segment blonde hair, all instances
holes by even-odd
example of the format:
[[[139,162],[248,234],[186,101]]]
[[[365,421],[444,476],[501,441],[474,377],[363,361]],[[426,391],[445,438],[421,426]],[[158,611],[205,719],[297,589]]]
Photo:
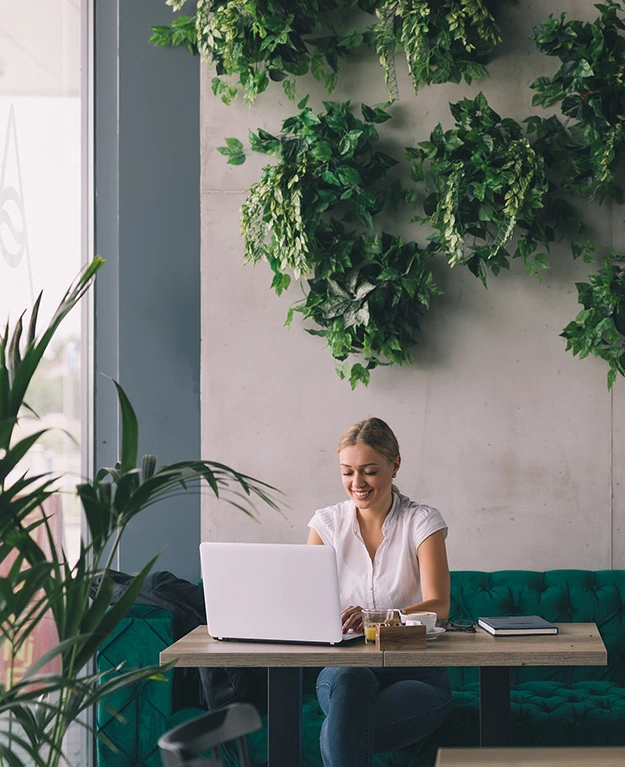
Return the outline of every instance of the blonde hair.
[[[344,432],[339,441],[337,449],[338,454],[345,448],[359,443],[367,446],[374,450],[392,464],[400,454],[398,440],[388,424],[379,418],[372,417],[356,423],[351,426]],[[398,494],[399,490],[393,483],[392,490]]]

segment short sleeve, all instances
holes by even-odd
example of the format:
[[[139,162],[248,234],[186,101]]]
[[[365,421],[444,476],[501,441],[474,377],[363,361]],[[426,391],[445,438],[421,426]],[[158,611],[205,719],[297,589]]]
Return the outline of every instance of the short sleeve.
[[[325,545],[335,546],[335,520],[329,509],[322,509],[316,511],[314,515],[307,526],[315,530],[320,536]]]
[[[421,506],[414,518],[413,536],[413,540],[417,549],[423,541],[435,532],[443,529],[445,539],[447,536],[448,528],[439,510],[433,507],[425,506]]]

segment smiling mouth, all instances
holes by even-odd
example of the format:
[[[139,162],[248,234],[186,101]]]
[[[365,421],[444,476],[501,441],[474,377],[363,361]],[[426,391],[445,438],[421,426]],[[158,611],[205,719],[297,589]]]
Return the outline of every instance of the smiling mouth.
[[[362,500],[368,497],[374,491],[372,490],[362,491],[352,490],[352,494],[357,498],[361,500]]]

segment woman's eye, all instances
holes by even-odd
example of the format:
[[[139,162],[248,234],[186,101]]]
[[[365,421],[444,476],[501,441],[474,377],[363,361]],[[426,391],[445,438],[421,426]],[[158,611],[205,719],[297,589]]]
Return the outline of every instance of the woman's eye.
[[[374,471],[372,472],[365,472],[365,475],[368,476],[374,476],[378,473]]]

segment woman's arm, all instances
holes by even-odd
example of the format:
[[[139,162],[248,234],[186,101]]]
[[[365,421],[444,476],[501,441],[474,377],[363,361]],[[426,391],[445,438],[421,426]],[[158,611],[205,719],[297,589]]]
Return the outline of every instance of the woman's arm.
[[[322,540],[318,532],[314,528],[310,528],[307,540],[307,544],[324,545]]]
[[[450,577],[445,543],[444,530],[439,530],[427,537],[420,545],[417,550],[422,594],[422,601],[417,604],[401,607],[404,613],[423,611],[437,612],[437,619],[444,619],[448,618],[450,606]]]

